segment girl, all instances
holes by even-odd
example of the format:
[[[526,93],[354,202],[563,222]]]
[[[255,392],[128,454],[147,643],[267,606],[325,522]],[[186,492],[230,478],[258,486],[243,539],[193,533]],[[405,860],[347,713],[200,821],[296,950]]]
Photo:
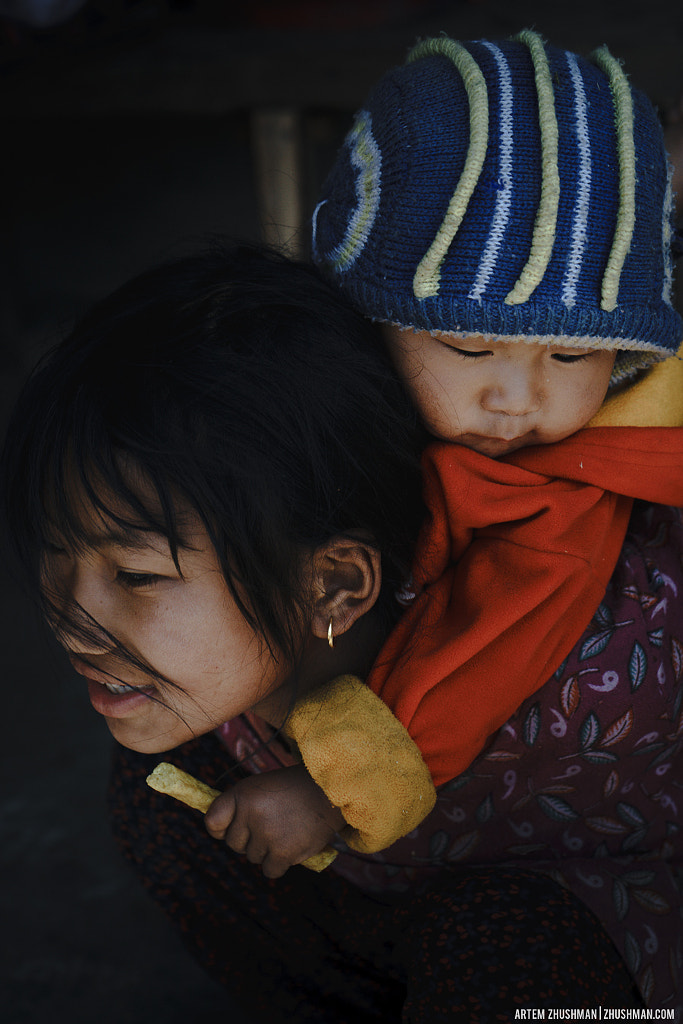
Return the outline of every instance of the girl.
[[[143,783],[159,752],[176,747],[169,759],[212,784],[256,767],[244,758],[255,732],[283,721],[293,700],[341,672],[366,673],[397,614],[394,593],[405,576],[421,516],[413,414],[379,347],[374,329],[351,313],[311,269],[251,251],[235,250],[186,260],[143,276],[94,309],[29,381],[9,429],[3,465],[5,508],[12,536],[44,598],[47,618],[87,683],[92,702],[118,741],[111,795],[114,826],[123,850],[209,972],[240,998],[253,1019],[321,1022],[489,1020],[540,997],[623,1006],[640,1005],[622,959],[590,909],[546,875],[516,865],[456,874],[431,828],[403,841],[410,868],[364,884],[364,859],[342,853],[339,873],[291,872],[286,880],[269,881],[254,864],[267,855],[243,836],[247,861],[204,834],[193,812],[147,789]],[[277,739],[265,748],[257,737],[252,755],[267,767],[287,764],[288,752]],[[445,811],[452,822],[460,817],[458,789],[446,794]],[[334,809],[323,801],[318,808],[324,831],[337,826]],[[426,840],[428,849],[415,858],[409,844]],[[337,638],[332,648],[327,641],[330,618]],[[229,759],[225,738],[240,757]],[[355,883],[342,876],[356,867]]]
[[[365,674],[399,606],[385,595],[411,549],[420,501],[414,487],[403,517],[399,495],[416,483],[416,433],[407,403],[382,356],[372,329],[355,330],[358,322],[338,301],[322,314],[328,294],[313,272],[246,251],[152,274],[97,310],[34,378],[15,418],[19,437],[8,442],[8,516],[28,567],[38,574],[47,617],[75,667],[88,681],[91,701],[119,742],[144,752],[166,750],[251,708],[280,728],[293,701],[343,673]],[[370,701],[385,722],[389,764],[402,766],[398,838],[430,810],[434,789],[417,751],[403,729],[366,687],[339,682],[333,691],[359,711]],[[301,773],[306,793],[313,792],[311,835],[300,850],[282,807],[282,780],[272,826],[284,830],[284,844],[263,846],[258,860],[271,876],[315,852],[345,822],[301,770],[286,773],[290,786]],[[236,787],[241,797],[230,835],[240,850],[248,846],[250,786]],[[354,471],[364,439],[361,414],[370,409],[382,438],[360,474]],[[331,380],[322,343],[309,359],[310,333],[339,348],[340,372]],[[388,571],[383,573],[374,535],[365,525],[377,518],[387,539]],[[89,339],[96,318],[112,317],[113,327],[98,329],[97,346]],[[356,388],[344,386],[342,366],[348,375],[362,373]],[[345,642],[318,644],[312,638],[345,635]],[[285,302],[290,277],[299,289]],[[381,463],[387,488],[376,486]],[[194,296],[196,274],[206,291]],[[267,638],[266,652],[258,650],[258,638]],[[170,316],[179,324],[171,341]]]

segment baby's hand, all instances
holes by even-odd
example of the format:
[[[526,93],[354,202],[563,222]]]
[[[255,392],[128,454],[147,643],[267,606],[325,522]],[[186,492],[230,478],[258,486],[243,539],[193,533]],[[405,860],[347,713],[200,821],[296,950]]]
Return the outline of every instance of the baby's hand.
[[[245,855],[250,862],[261,865],[264,875],[270,878],[280,878],[290,866],[298,864],[321,851],[346,824],[340,811],[331,804],[324,792],[314,781],[303,766],[298,765],[253,776],[240,781],[216,798],[204,817],[207,829],[214,838],[223,839],[232,850]]]

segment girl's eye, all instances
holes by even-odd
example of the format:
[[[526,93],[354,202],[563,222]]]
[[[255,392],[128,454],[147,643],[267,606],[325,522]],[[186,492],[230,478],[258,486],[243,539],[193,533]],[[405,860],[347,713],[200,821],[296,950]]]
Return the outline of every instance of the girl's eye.
[[[552,354],[552,359],[563,364],[573,364],[588,359],[592,353],[588,352],[587,353],[577,354],[570,354],[556,353]]]
[[[118,570],[116,577],[117,581],[126,587],[133,589],[142,588],[154,585],[162,579],[161,575],[151,573],[135,572],[124,570]]]
[[[66,553],[66,549],[62,546],[54,542],[44,541],[43,548],[45,552],[51,555],[61,555]]]

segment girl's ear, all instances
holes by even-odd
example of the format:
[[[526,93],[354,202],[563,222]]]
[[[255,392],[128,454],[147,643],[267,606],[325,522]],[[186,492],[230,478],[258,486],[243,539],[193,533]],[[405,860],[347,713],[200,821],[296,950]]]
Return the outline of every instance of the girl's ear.
[[[376,602],[381,588],[381,558],[378,550],[366,541],[350,537],[337,536],[315,551],[313,558],[313,584],[315,597],[311,630],[316,637],[328,638],[328,630],[332,621],[332,634],[335,638],[350,629],[356,621],[368,612]]]

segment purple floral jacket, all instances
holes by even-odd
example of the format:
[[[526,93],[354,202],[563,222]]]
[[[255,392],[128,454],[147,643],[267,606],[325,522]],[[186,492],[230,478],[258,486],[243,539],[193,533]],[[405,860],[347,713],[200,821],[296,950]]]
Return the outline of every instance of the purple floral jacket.
[[[539,691],[525,701],[465,772],[440,788],[435,809],[413,833],[379,854],[364,856],[344,849],[332,867],[364,890],[401,890],[467,865],[515,864],[545,872],[573,891],[600,919],[620,951],[649,1007],[681,1008],[683,1001],[683,926],[681,900],[683,877],[683,526],[680,510],[636,503],[619,563],[599,609],[569,658]],[[260,771],[281,763],[275,744],[265,753],[247,720],[227,723],[220,734],[233,754],[243,757],[253,751],[260,761],[251,767]]]

